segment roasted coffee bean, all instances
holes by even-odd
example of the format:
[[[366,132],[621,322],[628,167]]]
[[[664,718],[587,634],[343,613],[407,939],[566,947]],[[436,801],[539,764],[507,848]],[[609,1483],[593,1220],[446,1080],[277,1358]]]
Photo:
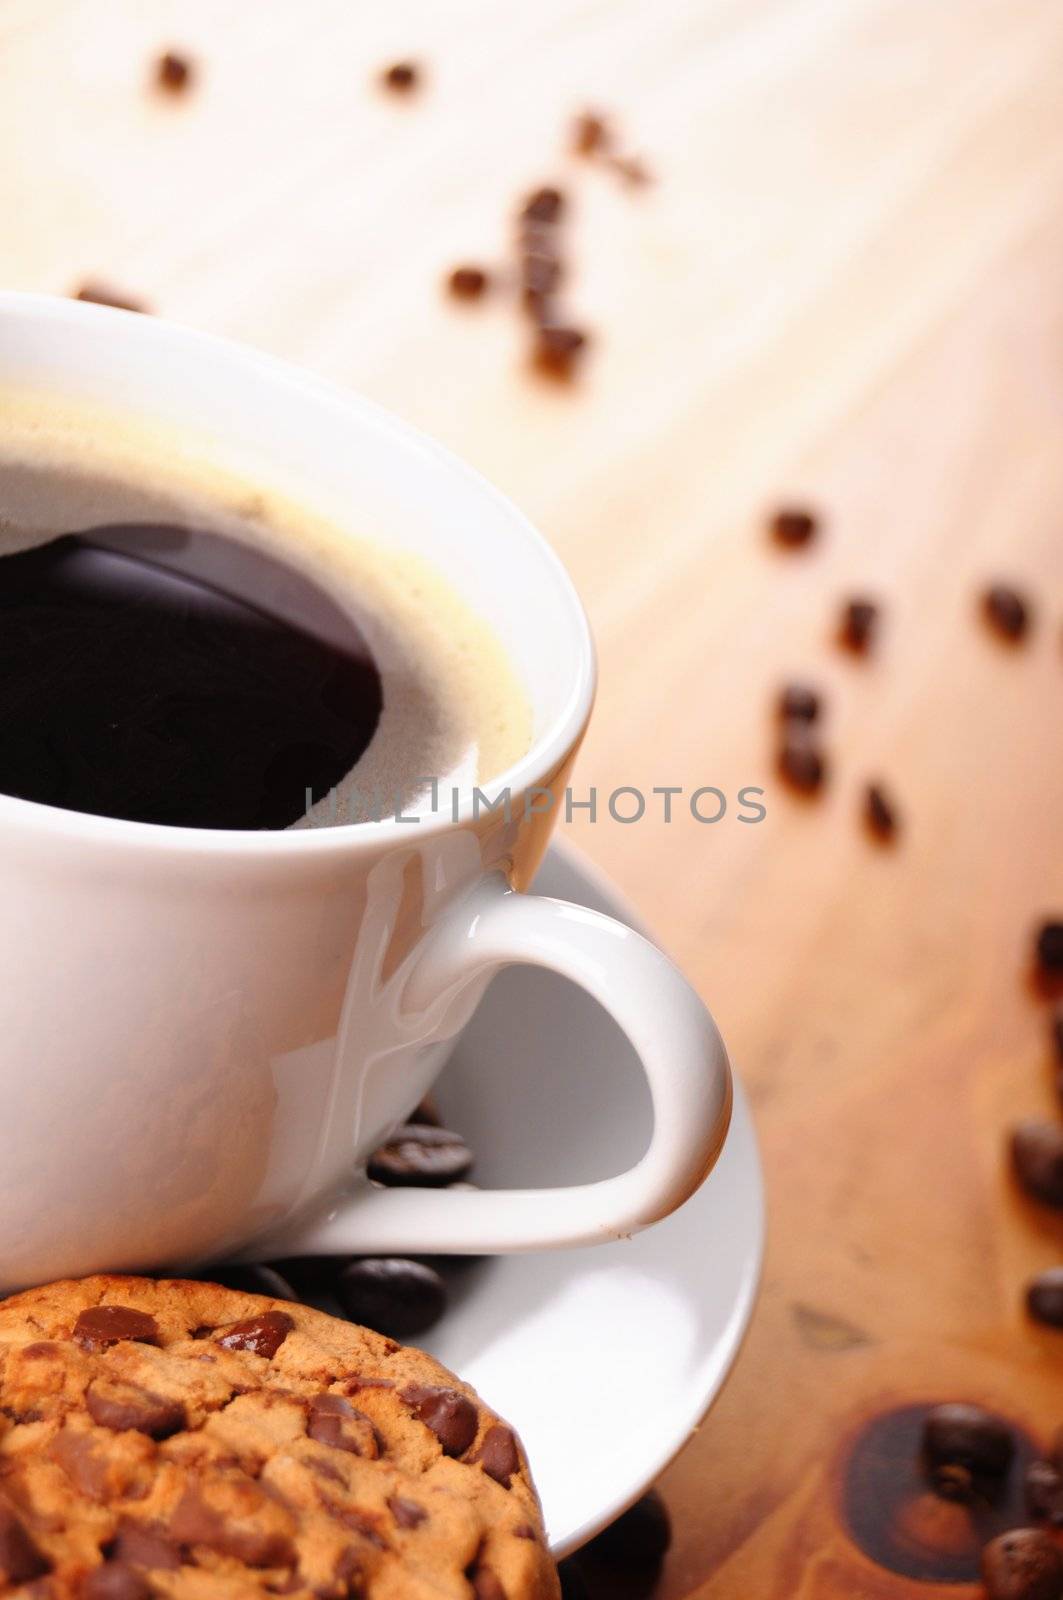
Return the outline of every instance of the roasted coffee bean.
[[[367,1169],[370,1179],[389,1186],[424,1186],[441,1187],[464,1177],[472,1166],[473,1155],[459,1136],[443,1128],[408,1123],[402,1126],[370,1156]]]
[[[933,1483],[938,1472],[958,1468],[970,1473],[974,1479],[991,1479],[1003,1477],[1014,1456],[1015,1442],[1011,1430],[998,1418],[977,1405],[965,1403],[946,1403],[933,1408],[925,1419],[922,1436],[923,1458]]]
[[[158,1326],[150,1315],[136,1309],[121,1305],[102,1305],[82,1310],[76,1319],[72,1333],[73,1340],[88,1352],[96,1352],[121,1341],[135,1341],[155,1345],[159,1342]]]
[[[1063,1476],[1055,1462],[1041,1460],[1033,1462],[1028,1469],[1025,1478],[1025,1495],[1027,1510],[1033,1519],[1046,1522],[1055,1527],[1063,1527]]]
[[[193,75],[192,63],[188,57],[175,51],[167,51],[158,58],[155,67],[155,79],[158,86],[172,92],[180,92],[191,86]]]
[[[502,1424],[495,1424],[487,1430],[476,1454],[468,1459],[473,1463],[479,1463],[484,1471],[497,1482],[508,1488],[512,1477],[520,1468],[519,1452],[515,1436],[510,1428]]]
[[[784,737],[778,753],[777,765],[780,776],[792,789],[806,795],[815,793],[822,787],[826,776],[826,762],[819,748],[807,738],[789,732]]]
[[[74,297],[80,301],[138,313],[146,313],[148,308],[145,302],[113,288],[96,280],[86,280],[75,292]]]
[[[896,837],[898,826],[897,815],[894,805],[881,783],[871,783],[866,786],[864,793],[864,815],[869,830],[875,838],[886,843]]]
[[[989,587],[982,596],[982,611],[987,624],[1001,637],[1010,642],[1017,642],[1027,634],[1029,623],[1029,607],[1021,594],[1009,585],[997,583]]]
[[[39,1551],[17,1515],[5,1499],[0,1499],[0,1578],[6,1579],[6,1585],[14,1586],[28,1582],[45,1574],[49,1569],[49,1563],[43,1554]]]
[[[404,1529],[413,1529],[422,1524],[428,1517],[427,1511],[419,1504],[409,1499],[397,1495],[389,1498],[387,1503],[398,1526]]]
[[[987,1600],[1059,1600],[1063,1593],[1063,1552],[1047,1534],[1040,1529],[1022,1528],[1003,1534],[986,1546],[982,1554],[982,1573]]]
[[[113,1431],[137,1431],[157,1440],[165,1439],[186,1426],[185,1409],[180,1402],[117,1380],[102,1378],[90,1383],[85,1394],[86,1407],[93,1421]]]
[[[805,685],[797,683],[791,683],[784,686],[779,694],[777,705],[778,715],[781,721],[813,722],[819,718],[821,710],[821,700],[817,692]]]
[[[418,1417],[437,1437],[445,1455],[453,1457],[461,1456],[472,1444],[478,1428],[478,1413],[472,1402],[458,1391],[444,1387],[413,1385],[402,1391],[402,1398],[411,1406]]]
[[[607,150],[612,142],[612,136],[607,120],[594,112],[586,111],[575,117],[572,128],[572,148],[574,153],[585,156],[600,154]]]
[[[152,1592],[148,1582],[133,1568],[114,1561],[102,1564],[91,1570],[83,1579],[78,1590],[79,1600],[150,1600]]]
[[[415,63],[408,61],[401,61],[393,64],[384,70],[381,80],[386,88],[397,93],[410,93],[419,86],[421,77],[420,70]]]
[[[448,276],[447,287],[452,297],[464,300],[471,300],[481,298],[489,286],[489,278],[485,270],[477,266],[463,265],[453,269]]]
[[[588,1555],[619,1569],[629,1567],[658,1567],[671,1545],[671,1528],[669,1516],[663,1500],[656,1491],[651,1490],[585,1546]]]
[[[1063,974],[1063,921],[1047,918],[1039,927],[1035,940],[1035,960],[1040,971],[1046,976],[1057,977]]]
[[[448,1297],[446,1285],[439,1273],[424,1263],[402,1258],[365,1258],[351,1261],[338,1274],[335,1293],[346,1314],[355,1322],[392,1337],[403,1340],[422,1334],[436,1324],[446,1309]]]
[[[268,1359],[272,1358],[294,1326],[294,1321],[288,1314],[278,1310],[270,1310],[256,1316],[233,1323],[216,1331],[216,1342],[224,1348],[234,1350],[245,1350]]]
[[[209,1275],[213,1281],[234,1290],[297,1303],[299,1297],[292,1286],[278,1270],[266,1264],[249,1264],[224,1266],[212,1270]]]
[[[793,549],[802,547],[810,543],[817,534],[819,525],[816,515],[808,509],[793,507],[785,507],[775,511],[770,520],[770,533],[775,543],[785,548]]]
[[[1042,1119],[1030,1118],[1019,1124],[1013,1131],[1011,1138],[1011,1153],[1013,1169],[1018,1180],[1029,1195],[1053,1207],[1063,1208],[1063,1125]]]
[[[551,377],[566,380],[572,376],[588,345],[588,336],[582,329],[572,326],[547,323],[537,327],[533,352],[533,363],[539,371]]]
[[[1044,1271],[1031,1280],[1026,1289],[1026,1303],[1029,1315],[1038,1321],[1057,1328],[1063,1328],[1063,1267],[1055,1267]]]
[[[839,630],[839,638],[844,647],[854,653],[863,654],[870,650],[880,610],[876,603],[866,598],[858,597],[847,601],[843,608]]]
[[[295,1302],[310,1302],[326,1298],[332,1294],[338,1263],[335,1257],[307,1257],[284,1258],[270,1265],[293,1289]]]
[[[522,220],[537,224],[556,224],[561,218],[565,208],[564,194],[554,186],[542,186],[531,193],[525,201],[520,214]]]
[[[375,1429],[370,1419],[341,1395],[326,1392],[311,1400],[307,1426],[307,1435],[318,1442],[354,1455],[368,1459],[377,1459],[380,1449]]]

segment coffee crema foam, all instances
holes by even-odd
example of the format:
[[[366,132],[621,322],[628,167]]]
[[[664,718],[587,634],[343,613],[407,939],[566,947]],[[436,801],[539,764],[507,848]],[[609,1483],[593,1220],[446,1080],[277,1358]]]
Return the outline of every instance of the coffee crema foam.
[[[442,574],[416,553],[390,548],[304,507],[289,487],[279,492],[242,464],[238,473],[217,462],[209,441],[155,427],[105,410],[41,396],[0,392],[0,557],[51,543],[66,535],[135,525],[177,531],[219,537],[272,560],[312,584],[355,624],[367,644],[381,679],[383,705],[375,733],[351,771],[293,827],[316,827],[426,811],[433,778],[449,814],[451,789],[466,793],[497,776],[524,755],[532,743],[532,713],[528,696],[502,643]]]

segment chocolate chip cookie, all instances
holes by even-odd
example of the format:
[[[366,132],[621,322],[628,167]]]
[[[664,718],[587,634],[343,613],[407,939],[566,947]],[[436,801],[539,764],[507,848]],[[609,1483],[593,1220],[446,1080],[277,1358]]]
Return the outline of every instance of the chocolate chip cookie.
[[[423,1353],[306,1307],[192,1281],[99,1276],[24,1292],[0,1304],[0,1587],[47,1600],[257,1600],[264,1594],[367,1600],[557,1600],[559,1590],[524,1452],[514,1433],[464,1384]]]

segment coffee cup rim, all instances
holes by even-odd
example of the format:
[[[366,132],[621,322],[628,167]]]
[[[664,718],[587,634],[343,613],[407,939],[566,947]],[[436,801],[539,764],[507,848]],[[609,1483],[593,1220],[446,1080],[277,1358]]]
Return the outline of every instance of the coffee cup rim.
[[[482,503],[494,507],[509,534],[533,543],[550,576],[576,644],[576,674],[565,701],[547,721],[523,756],[477,788],[482,814],[499,804],[506,791],[515,797],[555,777],[578,746],[592,709],[597,679],[596,653],[586,612],[564,564],[530,519],[481,473],[433,437],[357,391],[245,343],[151,315],[56,296],[20,291],[0,291],[0,323],[12,317],[58,328],[78,321],[118,327],[162,348],[177,342],[198,347],[207,356],[233,363],[289,389],[295,402],[302,396],[330,401],[350,412],[352,420],[392,435],[443,467]],[[465,797],[456,811],[419,813],[416,835],[408,819],[393,817],[296,829],[254,830],[200,828],[123,819],[78,812],[0,793],[0,825],[113,844],[125,841],[147,850],[277,856],[346,851],[358,842],[376,848],[462,827],[475,820],[474,795]]]

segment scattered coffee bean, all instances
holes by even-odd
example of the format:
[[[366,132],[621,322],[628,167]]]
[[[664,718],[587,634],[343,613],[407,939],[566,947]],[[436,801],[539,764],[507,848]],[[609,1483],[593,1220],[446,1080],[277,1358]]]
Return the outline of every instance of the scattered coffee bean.
[[[982,596],[982,611],[987,624],[1002,638],[1010,642],[1019,642],[1028,631],[1030,616],[1028,604],[1020,593],[1008,585],[997,583],[989,587]]]
[[[278,1270],[265,1264],[226,1265],[212,1270],[211,1279],[224,1286],[241,1292],[294,1302],[299,1298],[292,1286]]]
[[[895,838],[898,826],[896,809],[883,786],[879,783],[869,783],[864,792],[864,815],[869,830],[875,838],[882,842],[889,842]]]
[[[584,331],[575,327],[548,323],[537,327],[533,355],[533,363],[539,371],[551,377],[566,380],[571,378],[587,346],[588,338]]]
[[[390,1186],[426,1186],[441,1187],[465,1177],[472,1165],[472,1154],[459,1136],[443,1128],[408,1123],[402,1126],[369,1157],[368,1176],[375,1181]]]
[[[148,1314],[127,1306],[112,1304],[86,1308],[80,1312],[73,1327],[72,1336],[74,1342],[90,1353],[97,1352],[119,1342],[134,1341],[155,1345],[159,1342],[158,1328],[153,1318]]]
[[[344,1311],[352,1320],[387,1336],[403,1340],[422,1334],[435,1325],[446,1310],[448,1295],[446,1284],[438,1272],[424,1263],[400,1258],[366,1258],[350,1262],[339,1272],[335,1293]]]
[[[1015,1442],[1011,1430],[1000,1419],[976,1405],[964,1403],[946,1403],[933,1408],[925,1419],[922,1436],[922,1454],[932,1485],[951,1498],[965,1498],[963,1474],[970,1474],[969,1487],[974,1488],[980,1481],[998,1479],[1006,1473],[1014,1456]]]
[[[870,650],[880,610],[876,603],[866,598],[852,598],[844,604],[839,630],[839,639],[844,647],[854,653],[865,654]]]
[[[809,510],[795,507],[788,507],[777,510],[773,515],[769,523],[771,536],[776,544],[786,548],[793,549],[805,546],[811,542],[817,534],[819,525],[816,515]]]
[[[96,280],[87,280],[74,292],[74,298],[80,301],[143,314],[148,313],[148,307],[144,302],[116,290]]]
[[[1035,958],[1037,966],[1044,975],[1055,977],[1063,974],[1063,921],[1047,919],[1039,926],[1035,939]]]
[[[173,93],[182,92],[191,86],[193,78],[193,65],[188,57],[175,51],[167,51],[158,58],[155,64],[155,81],[159,87]]]
[[[412,92],[419,87],[421,79],[420,70],[416,64],[410,61],[401,61],[388,66],[381,75],[381,81],[388,90],[404,94]]]
[[[1063,1125],[1045,1120],[1032,1118],[1021,1122],[1013,1131],[1011,1138],[1011,1158],[1014,1172],[1023,1189],[1033,1197],[1055,1208],[1063,1208]]]
[[[982,1555],[982,1572],[987,1600],[1059,1600],[1063,1593],[1063,1552],[1046,1533],[1039,1529],[1023,1528],[1003,1534],[986,1546]]]
[[[780,720],[811,723],[819,719],[821,709],[821,700],[817,692],[806,686],[798,683],[792,683],[783,687],[778,697],[777,710]]]
[[[1047,1522],[1054,1527],[1063,1527],[1063,1476],[1055,1462],[1042,1460],[1033,1462],[1028,1469],[1025,1478],[1025,1495],[1027,1510],[1034,1520]]]
[[[1055,1267],[1044,1271],[1031,1280],[1026,1289],[1026,1303],[1028,1312],[1033,1319],[1050,1326],[1063,1329],[1063,1267]]]
[[[793,790],[806,795],[816,793],[823,785],[826,775],[826,765],[824,757],[816,745],[808,739],[793,732],[787,732],[779,749],[777,765],[780,776]]]
[[[489,285],[489,278],[485,270],[476,266],[464,265],[453,269],[447,278],[447,286],[450,294],[455,298],[465,300],[481,299]]]
[[[558,188],[551,186],[541,186],[527,197],[520,211],[520,219],[525,222],[554,225],[559,222],[565,210],[565,197]]]
[[[585,1546],[587,1554],[600,1561],[616,1567],[656,1567],[660,1565],[671,1544],[671,1527],[667,1510],[659,1494],[652,1489]]]

